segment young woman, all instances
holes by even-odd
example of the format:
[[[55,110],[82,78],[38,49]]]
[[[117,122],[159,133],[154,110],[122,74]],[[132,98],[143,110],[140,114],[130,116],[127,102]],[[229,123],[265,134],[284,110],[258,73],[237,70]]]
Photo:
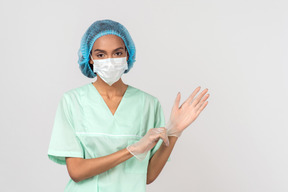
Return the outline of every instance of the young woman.
[[[187,100],[179,108],[180,93],[178,93],[168,122],[166,126],[163,112],[159,100],[155,97],[122,81],[121,76],[132,68],[135,58],[136,50],[132,39],[126,28],[119,23],[111,20],[100,20],[93,23],[82,37],[78,61],[81,72],[90,79],[97,76],[97,80],[66,92],[62,96],[57,109],[48,152],[48,157],[53,161],[60,164],[66,164],[68,172],[71,178],[66,186],[65,191],[74,192],[146,192],[146,186],[155,180],[167,162],[174,146],[184,129],[190,125],[207,105],[209,96],[207,88],[194,98],[201,88],[196,88]]]

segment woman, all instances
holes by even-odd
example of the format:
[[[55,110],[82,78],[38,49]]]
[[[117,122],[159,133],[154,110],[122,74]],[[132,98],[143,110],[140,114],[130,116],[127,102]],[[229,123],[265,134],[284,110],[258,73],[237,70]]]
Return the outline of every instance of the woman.
[[[180,93],[178,93],[169,121],[166,127],[162,108],[157,98],[134,87],[123,83],[121,76],[132,68],[135,58],[136,50],[133,41],[126,28],[119,23],[111,20],[100,20],[93,23],[82,37],[78,62],[82,73],[89,78],[97,77],[96,81],[68,91],[64,93],[59,103],[56,114],[48,152],[48,157],[53,161],[60,164],[66,164],[68,172],[71,178],[66,186],[65,191],[102,192],[146,192],[146,184],[152,183],[160,173],[166,162],[170,160],[169,157],[176,142],[185,128],[189,126],[206,106],[209,95],[206,89],[194,99],[201,87],[196,88],[189,98],[179,107]]]

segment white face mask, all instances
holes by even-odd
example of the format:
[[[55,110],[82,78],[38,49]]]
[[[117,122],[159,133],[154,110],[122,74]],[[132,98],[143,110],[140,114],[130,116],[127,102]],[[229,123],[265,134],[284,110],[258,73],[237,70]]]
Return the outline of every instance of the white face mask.
[[[94,63],[93,66],[93,71],[97,73],[101,78],[104,81],[110,86],[113,84],[118,81],[124,72],[124,71],[128,69],[128,65],[126,59],[126,57],[116,58],[101,59],[97,60],[93,60],[92,55],[91,57]]]

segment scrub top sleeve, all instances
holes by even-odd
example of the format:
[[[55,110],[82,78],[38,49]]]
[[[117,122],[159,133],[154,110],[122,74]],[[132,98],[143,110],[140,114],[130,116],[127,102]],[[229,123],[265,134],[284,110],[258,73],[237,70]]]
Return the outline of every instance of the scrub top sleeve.
[[[165,118],[163,110],[160,103],[158,99],[156,99],[155,102],[155,115],[154,128],[163,127],[165,127]],[[151,149],[150,158],[151,158],[160,147],[163,141],[164,140],[160,139],[159,140],[155,146]],[[169,157],[167,161],[171,161],[170,156]]]
[[[56,112],[55,119],[50,142],[48,150],[48,155],[49,159],[59,164],[65,165],[66,163],[65,157],[78,157],[83,158],[83,151],[80,142],[76,136],[75,131],[74,125],[71,113],[71,109],[69,103],[71,104],[71,100],[70,100],[69,96],[64,94],[61,99],[58,105]]]

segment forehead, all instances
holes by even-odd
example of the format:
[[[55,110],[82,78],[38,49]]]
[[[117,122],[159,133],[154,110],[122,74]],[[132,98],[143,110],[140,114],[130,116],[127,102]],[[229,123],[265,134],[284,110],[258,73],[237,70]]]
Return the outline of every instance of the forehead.
[[[99,48],[100,49],[107,49],[107,50],[120,47],[122,46],[125,47],[125,44],[123,40],[121,39],[123,38],[117,37],[119,36],[108,34],[110,35],[106,35],[102,36],[95,41],[93,47],[93,49]]]

